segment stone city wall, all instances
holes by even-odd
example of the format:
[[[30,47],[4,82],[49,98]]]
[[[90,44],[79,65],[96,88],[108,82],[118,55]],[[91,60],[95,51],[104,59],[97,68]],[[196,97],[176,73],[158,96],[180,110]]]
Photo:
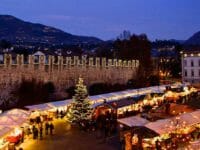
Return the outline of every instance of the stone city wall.
[[[58,91],[62,90],[74,85],[80,75],[83,78],[86,85],[90,85],[94,83],[98,83],[101,82],[114,84],[117,83],[125,84],[129,79],[134,78],[137,69],[139,65],[139,60],[128,60],[130,61],[113,59],[99,58],[87,58],[84,56],[80,57],[76,56],[72,57],[54,56],[44,56],[46,55],[40,56],[30,55],[26,57],[23,55],[19,55],[4,54],[2,57],[2,61],[0,65],[0,83],[1,87],[8,85],[11,85],[15,83],[20,83],[22,79],[34,79],[39,80],[46,82],[50,81],[54,83]]]

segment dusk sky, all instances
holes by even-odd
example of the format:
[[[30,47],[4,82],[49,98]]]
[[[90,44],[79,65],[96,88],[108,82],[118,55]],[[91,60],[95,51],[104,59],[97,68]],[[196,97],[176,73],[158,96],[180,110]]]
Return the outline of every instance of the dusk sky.
[[[139,34],[142,33],[146,33],[151,40],[158,39],[175,39],[184,40],[188,38],[196,32],[200,30],[200,0],[0,0],[0,14],[9,14],[30,22],[39,23],[56,27],[73,34],[95,36],[105,40],[111,39],[116,37],[124,30],[129,30],[133,33]]]

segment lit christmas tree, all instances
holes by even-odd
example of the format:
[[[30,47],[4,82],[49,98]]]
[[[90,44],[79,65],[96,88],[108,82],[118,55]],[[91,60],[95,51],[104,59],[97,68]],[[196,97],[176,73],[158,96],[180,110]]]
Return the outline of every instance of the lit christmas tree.
[[[79,123],[83,121],[87,121],[91,119],[92,114],[92,110],[91,105],[89,101],[87,89],[85,85],[83,83],[83,79],[81,78],[80,77],[77,86],[76,84],[75,95],[73,97],[73,101],[67,115],[68,120],[71,122],[75,123]]]

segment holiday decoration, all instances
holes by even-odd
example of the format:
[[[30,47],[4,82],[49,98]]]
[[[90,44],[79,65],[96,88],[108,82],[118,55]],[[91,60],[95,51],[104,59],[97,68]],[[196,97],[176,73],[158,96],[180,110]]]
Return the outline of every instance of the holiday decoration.
[[[73,101],[70,107],[68,112],[67,117],[70,122],[77,123],[77,124],[83,122],[83,121],[87,121],[91,119],[92,111],[91,105],[88,98],[88,94],[86,86],[83,83],[83,79],[81,78],[79,78],[79,80],[77,84],[76,83],[75,95],[73,97]]]

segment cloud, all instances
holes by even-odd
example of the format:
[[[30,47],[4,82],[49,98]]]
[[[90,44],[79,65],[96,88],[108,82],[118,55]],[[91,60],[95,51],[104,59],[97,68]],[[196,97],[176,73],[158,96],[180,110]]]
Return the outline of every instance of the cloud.
[[[57,20],[58,22],[58,20],[63,21],[68,21],[73,19],[73,17],[72,16],[64,15],[45,15],[40,17],[53,20]]]
[[[63,15],[52,14],[48,15],[42,15],[38,17],[42,19],[46,19],[50,20],[63,22],[66,21],[70,21],[72,22],[83,23],[93,22],[97,19],[91,17],[85,16],[77,16]]]

